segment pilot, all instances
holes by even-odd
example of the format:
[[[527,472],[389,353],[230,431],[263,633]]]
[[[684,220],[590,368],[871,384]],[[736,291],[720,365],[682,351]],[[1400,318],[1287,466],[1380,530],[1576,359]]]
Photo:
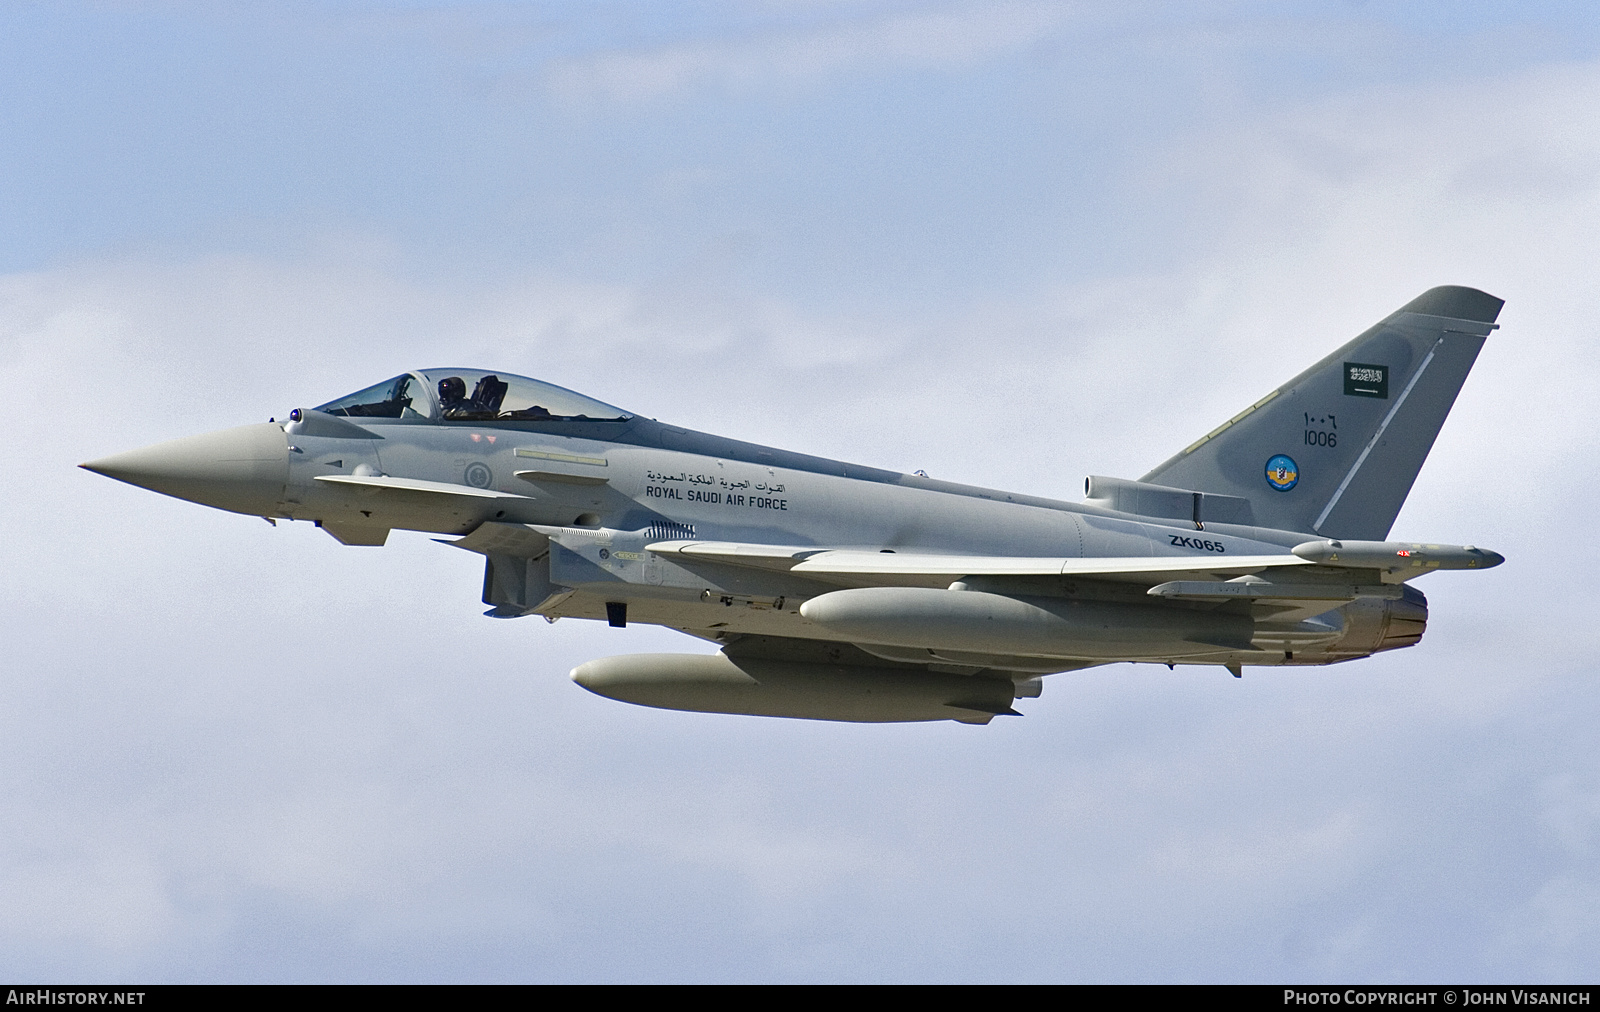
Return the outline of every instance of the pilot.
[[[470,406],[466,399],[466,386],[464,380],[459,377],[447,377],[439,381],[438,388],[441,417],[449,418]]]

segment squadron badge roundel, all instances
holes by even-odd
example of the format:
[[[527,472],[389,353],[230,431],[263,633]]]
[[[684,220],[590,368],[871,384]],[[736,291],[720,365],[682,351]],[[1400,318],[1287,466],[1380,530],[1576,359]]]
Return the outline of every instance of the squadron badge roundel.
[[[1291,457],[1279,453],[1268,460],[1265,467],[1265,476],[1268,483],[1277,491],[1288,491],[1295,487],[1299,479],[1298,465]]]
[[[474,462],[466,468],[464,478],[468,485],[478,488],[488,488],[494,479],[489,468],[480,462]]]

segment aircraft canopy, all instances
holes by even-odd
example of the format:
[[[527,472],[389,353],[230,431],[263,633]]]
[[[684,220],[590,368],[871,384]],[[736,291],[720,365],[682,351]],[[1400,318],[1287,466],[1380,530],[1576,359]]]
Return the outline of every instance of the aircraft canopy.
[[[315,408],[321,412],[350,417],[383,418],[442,421],[620,421],[633,417],[630,413],[561,387],[530,378],[475,369],[433,369],[403,374]]]

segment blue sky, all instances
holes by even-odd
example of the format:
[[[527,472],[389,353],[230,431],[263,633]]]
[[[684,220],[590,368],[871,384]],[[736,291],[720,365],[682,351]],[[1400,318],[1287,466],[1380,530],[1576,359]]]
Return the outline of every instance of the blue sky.
[[[462,259],[628,280],[725,249],[729,235],[746,237],[744,281],[823,298],[880,301],[886,279],[894,296],[916,303],[941,290],[1005,291],[1147,263],[1153,252],[1191,257],[1228,209],[1206,199],[1207,166],[1171,164],[1172,144],[1332,99],[1406,84],[1445,87],[1516,68],[1586,59],[1593,51],[1593,16],[1582,6],[1459,12],[1457,5],[1315,4],[1130,5],[712,4],[664,8],[646,4],[143,4],[13,5],[4,16],[6,234],[0,254],[17,271],[105,252],[293,251],[333,230],[391,239],[425,269]]]
[[[1600,257],[1600,26],[1588,5],[769,3],[738,4],[13,4],[0,13],[0,358],[20,428],[0,547],[0,970],[19,980],[1579,980],[1600,970],[1600,695],[1590,651],[1595,436],[1581,409],[1600,393],[1592,267]],[[970,726],[861,727],[642,710],[590,696],[565,680],[572,665],[610,653],[701,648],[662,630],[483,620],[472,559],[408,535],[379,552],[158,497],[74,469],[82,459],[315,404],[409,368],[459,363],[539,376],[655,417],[794,449],[1074,500],[1087,473],[1134,477],[1427,287],[1482,286],[1508,305],[1400,519],[1395,535],[1488,545],[1511,559],[1501,570],[1424,580],[1434,613],[1422,646],[1368,661],[1284,674],[1115,666],[1053,677],[1024,719]]]

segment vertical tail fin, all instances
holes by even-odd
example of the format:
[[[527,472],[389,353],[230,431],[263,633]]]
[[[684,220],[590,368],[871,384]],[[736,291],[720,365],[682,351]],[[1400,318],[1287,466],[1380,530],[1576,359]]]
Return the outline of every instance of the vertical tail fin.
[[[1431,289],[1144,476],[1145,482],[1249,499],[1258,525],[1339,538],[1378,540],[1385,539],[1486,337],[1492,330],[1504,301],[1472,288],[1447,286]]]

